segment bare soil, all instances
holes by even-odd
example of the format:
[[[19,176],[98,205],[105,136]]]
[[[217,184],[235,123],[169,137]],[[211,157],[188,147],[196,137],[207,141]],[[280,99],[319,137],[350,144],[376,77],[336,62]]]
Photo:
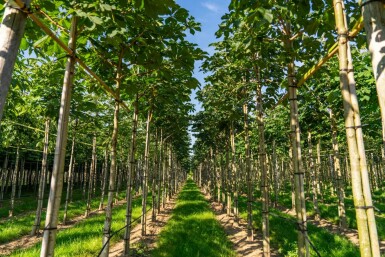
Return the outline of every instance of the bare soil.
[[[214,212],[216,216],[216,219],[220,222],[233,245],[235,251],[239,257],[256,257],[263,256],[263,243],[262,234],[258,231],[254,233],[254,241],[247,241],[247,223],[244,219],[239,219],[237,224],[235,221],[234,216],[229,216],[225,213],[222,212],[223,208],[222,204],[215,202],[211,201],[206,194],[206,199],[210,201],[211,208]],[[271,249],[271,256],[280,256],[276,250]]]
[[[151,220],[152,214],[150,211],[147,215],[147,228],[146,226],[147,235],[142,237],[141,232],[141,224],[136,225],[133,229],[131,233],[131,239],[130,246],[132,250],[134,256],[150,256],[149,252],[156,247],[156,241],[159,234],[162,230],[171,216],[172,210],[174,209],[176,202],[176,196],[173,196],[165,205],[164,209],[162,208],[159,214],[156,215],[156,220],[154,221]],[[117,257],[124,256],[124,242],[120,240],[120,242],[111,247],[109,257]]]

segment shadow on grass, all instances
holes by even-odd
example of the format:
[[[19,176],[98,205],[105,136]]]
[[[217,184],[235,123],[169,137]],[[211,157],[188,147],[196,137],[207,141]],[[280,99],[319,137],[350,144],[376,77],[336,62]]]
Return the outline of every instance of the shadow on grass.
[[[297,256],[297,245],[298,233],[295,218],[280,212],[271,208],[272,215],[269,216],[271,243],[272,247],[278,250],[278,252],[284,256]],[[355,257],[355,256],[360,257],[359,249],[348,240],[342,236],[332,234],[325,230],[312,225],[308,223],[308,235],[311,241],[319,252],[321,256],[340,257],[344,256]],[[261,226],[262,214],[261,212],[262,208],[261,203],[258,202],[253,205],[253,224],[257,229],[261,230],[262,224]],[[242,218],[246,218],[246,212],[247,200],[244,196],[239,199],[239,207]],[[310,249],[311,253],[310,256],[317,256],[314,250]]]
[[[160,234],[158,241],[158,247],[150,255],[154,257],[193,257],[201,256],[208,257],[227,257],[236,256],[232,249],[231,243],[228,239],[221,226],[210,209],[208,204],[193,181],[189,180],[178,197],[176,206],[173,211],[172,216],[165,228]]]

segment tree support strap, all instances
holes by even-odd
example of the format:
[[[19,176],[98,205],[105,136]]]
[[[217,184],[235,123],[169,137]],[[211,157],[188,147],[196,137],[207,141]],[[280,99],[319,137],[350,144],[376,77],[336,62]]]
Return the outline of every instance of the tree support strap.
[[[50,231],[57,230],[57,227],[53,227],[49,228],[50,227],[46,227],[42,230],[46,231]]]
[[[344,127],[347,129],[355,129],[355,130],[363,127],[361,126],[363,125],[358,125],[360,126],[356,126]]]
[[[366,210],[370,209],[374,209],[374,206],[355,206],[355,209],[362,209]]]
[[[296,222],[297,226],[296,229],[301,232],[304,233],[308,231],[306,225],[305,227],[306,221],[298,222],[298,221]]]
[[[339,71],[344,72],[351,73],[349,72],[354,72],[354,70],[352,69],[339,69]]]

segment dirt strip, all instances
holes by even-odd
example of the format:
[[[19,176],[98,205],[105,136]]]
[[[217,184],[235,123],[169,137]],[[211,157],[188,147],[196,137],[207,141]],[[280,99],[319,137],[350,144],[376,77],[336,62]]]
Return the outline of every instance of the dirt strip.
[[[247,241],[247,223],[244,219],[239,219],[238,225],[234,220],[234,216],[229,216],[225,213],[223,213],[223,209],[222,204],[215,202],[211,201],[206,195],[205,197],[210,203],[211,207],[216,215],[216,219],[220,222],[233,245],[235,251],[239,257],[256,257],[263,256],[263,241],[261,233],[254,234],[254,241]],[[271,249],[271,256],[280,256],[275,250]]]
[[[150,211],[147,215],[147,228],[146,226],[147,235],[142,237],[141,234],[141,224],[136,225],[133,229],[131,233],[131,238],[130,245],[133,252],[143,252],[148,253],[156,247],[156,240],[159,234],[164,227],[171,216],[172,210],[174,209],[176,202],[176,196],[174,196],[165,204],[165,208],[160,210],[162,211],[156,216],[156,221],[151,220],[152,213]],[[120,240],[120,242],[111,247],[109,257],[117,257],[124,256],[124,242]]]
[[[341,228],[337,225],[325,219],[315,220],[312,216],[308,216],[307,221],[313,225],[327,230],[328,231],[333,234],[340,235],[345,237],[356,246],[360,246],[359,245],[358,231],[354,229],[348,228],[345,229]],[[296,214],[294,210],[280,206],[276,209],[279,209],[280,211],[290,215],[296,218]],[[385,253],[385,241],[380,241],[379,243],[380,245],[380,249],[381,253]]]

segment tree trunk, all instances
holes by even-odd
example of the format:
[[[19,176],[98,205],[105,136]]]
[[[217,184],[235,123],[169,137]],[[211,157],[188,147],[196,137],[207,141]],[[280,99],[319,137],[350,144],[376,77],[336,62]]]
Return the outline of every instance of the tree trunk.
[[[161,205],[161,201],[162,183],[164,179],[163,172],[163,133],[163,129],[161,129],[160,144],[158,164],[158,173],[157,182],[158,186],[157,191],[157,211],[158,215],[160,213]]]
[[[94,134],[93,139],[92,158],[90,168],[90,180],[87,198],[87,202],[86,207],[85,217],[88,217],[91,211],[91,206],[92,194],[94,185],[95,184],[91,182],[94,180],[96,171],[96,134]]]
[[[156,194],[157,190],[156,186],[160,184],[157,183],[158,179],[158,131],[156,128],[155,139],[154,159],[154,164],[152,180],[152,221],[155,222],[156,220],[156,213],[157,207],[156,203],[157,203],[156,199],[157,199]]]
[[[105,150],[104,156],[105,156],[104,164],[103,166],[103,170],[102,175],[103,173],[103,179],[101,191],[101,197],[99,206],[99,210],[101,210],[104,208],[104,204],[105,188],[108,182],[109,175],[108,168],[108,145]]]
[[[41,170],[39,186],[38,195],[38,202],[35,219],[31,234],[33,236],[38,234],[39,232],[41,220],[41,216],[44,199],[44,194],[46,182],[47,166],[48,149],[49,145],[49,138],[50,120],[48,117],[45,122],[45,132],[43,153],[42,162],[42,166]]]
[[[146,231],[147,219],[146,215],[147,203],[148,183],[149,164],[149,160],[150,130],[150,124],[152,116],[152,112],[150,109],[148,112],[146,129],[145,150],[145,156],[143,174],[142,204],[142,208],[141,227],[141,235],[144,236],[146,235]]]
[[[293,156],[292,160],[293,164],[294,172],[295,202],[295,207],[297,216],[298,230],[298,256],[300,257],[309,256],[309,246],[307,238],[307,232],[306,209],[304,191],[304,171],[302,162],[300,138],[300,130],[298,114],[297,87],[295,79],[295,70],[294,55],[292,54],[293,48],[293,43],[289,38],[285,43],[288,52],[290,56],[290,61],[287,67],[288,68],[287,72],[288,76],[290,109],[290,125],[291,141]],[[288,36],[291,37],[291,24],[287,22],[286,26]]]
[[[382,148],[385,150],[385,81],[385,74],[384,70],[385,64],[385,53],[383,50],[385,46],[385,10],[384,3],[380,1],[367,1],[362,7],[362,15],[363,15],[368,47],[371,54],[373,71],[376,82],[376,86],[378,97],[381,114],[382,128],[382,141],[383,143]]]
[[[13,215],[14,206],[15,202],[15,198],[17,183],[17,178],[19,171],[19,147],[17,148],[16,157],[15,166],[12,177],[12,186],[11,199],[11,203],[9,213],[9,217],[12,217]]]
[[[258,130],[259,134],[258,136],[259,140],[259,165],[261,173],[261,180],[262,202],[262,221],[263,243],[263,256],[266,257],[270,256],[270,245],[269,222],[269,186],[266,159],[266,154],[264,130],[263,107],[262,90],[262,86],[260,83],[260,73],[258,69],[256,69],[257,81],[256,97],[257,99],[257,111],[256,118],[258,126]]]
[[[111,234],[112,216],[112,210],[113,206],[114,194],[116,191],[116,173],[117,159],[116,157],[117,153],[117,149],[119,114],[119,108],[120,106],[119,99],[115,99],[115,104],[113,126],[113,131],[111,141],[111,155],[110,173],[109,182],[108,199],[105,213],[106,215],[103,230],[103,235],[102,244],[104,248],[100,255],[102,257],[108,257],[109,253],[109,239]],[[116,93],[120,98],[120,89],[122,77],[122,62],[124,51],[122,47],[119,57],[119,62],[117,70],[116,79]]]
[[[25,183],[26,171],[24,165],[25,167],[25,160],[26,159],[22,158],[20,168],[19,176],[19,180],[18,185],[19,183],[18,193],[18,197],[16,198],[20,199],[21,195],[22,188]]]
[[[312,185],[313,202],[315,215],[315,220],[320,220],[320,212],[318,206],[318,197],[317,190],[316,173],[314,165],[314,161],[313,150],[312,139],[310,131],[308,134],[309,159],[309,162]]]
[[[71,153],[69,166],[68,177],[67,187],[66,198],[65,203],[63,220],[63,224],[66,224],[67,218],[68,204],[69,204],[71,189],[73,184],[73,180],[74,160],[74,154],[76,137],[76,131],[78,123],[78,121],[76,118],[73,134],[72,140]]]
[[[231,128],[230,136],[231,152],[231,170],[232,176],[234,179],[233,183],[229,181],[229,192],[234,191],[234,221],[237,225],[239,220],[238,201],[238,176],[239,176],[236,165],[236,158],[235,137],[234,124],[232,121]]]
[[[339,35],[339,54],[340,76],[340,84],[344,106],[345,124],[349,151],[351,175],[352,179],[352,187],[354,202],[356,210],[356,217],[359,236],[361,256],[369,257],[380,256],[379,245],[370,190],[362,132],[357,97],[355,87],[353,68],[348,40],[348,32],[346,22],[346,17],[344,11],[344,4],[342,0],[333,0],[334,6],[337,30]]]
[[[248,198],[247,205],[247,238],[248,242],[253,240],[253,235],[252,214],[252,204],[253,200],[252,191],[252,187],[251,166],[250,160],[251,156],[250,148],[249,135],[248,112],[248,108],[246,103],[243,104],[244,123],[245,145],[245,151],[246,161],[245,166],[247,186],[247,200]]]
[[[8,186],[8,178],[10,171],[9,173],[8,164],[9,159],[8,152],[6,152],[5,160],[4,160],[2,172],[3,172],[3,177],[1,189],[0,196],[0,201],[3,201],[4,197],[5,188]]]
[[[137,126],[138,122],[138,95],[136,95],[136,99],[134,105],[134,109],[132,123],[131,144],[129,156],[129,169],[127,183],[127,191],[126,195],[127,199],[126,216],[126,224],[124,240],[124,252],[125,256],[130,256],[130,237],[132,225],[131,226],[132,214],[132,210],[133,188],[133,184],[135,177],[135,170],[136,164],[135,160],[136,150]]]
[[[57,135],[54,160],[51,183],[51,188],[48,202],[44,233],[41,250],[41,257],[49,257],[54,256],[54,249],[57,230],[58,216],[62,192],[65,157],[67,139],[68,129],[68,124],[72,90],[75,71],[75,66],[76,60],[75,55],[68,57],[62,92],[60,112],[58,123]],[[69,48],[75,52],[76,47],[77,27],[77,20],[76,16],[73,16],[71,24],[71,28],[69,44]]]
[[[334,164],[334,169],[337,175],[337,181],[338,205],[338,209],[339,221],[340,227],[345,228],[347,228],[347,224],[345,207],[344,200],[345,196],[344,187],[344,183],[342,174],[341,170],[340,159],[339,149],[337,137],[337,126],[333,111],[330,108],[330,117],[331,121],[332,137],[333,152]]]
[[[6,4],[8,5],[5,9],[3,19],[0,28],[0,51],[1,55],[0,62],[0,124],[1,122],[5,106],[6,99],[10,86],[15,62],[17,58],[18,52],[20,45],[24,32],[26,20],[28,15],[22,10],[16,6],[14,8],[15,3],[10,1]],[[29,7],[31,0],[24,0],[24,6]],[[28,11],[26,7],[25,11]]]

